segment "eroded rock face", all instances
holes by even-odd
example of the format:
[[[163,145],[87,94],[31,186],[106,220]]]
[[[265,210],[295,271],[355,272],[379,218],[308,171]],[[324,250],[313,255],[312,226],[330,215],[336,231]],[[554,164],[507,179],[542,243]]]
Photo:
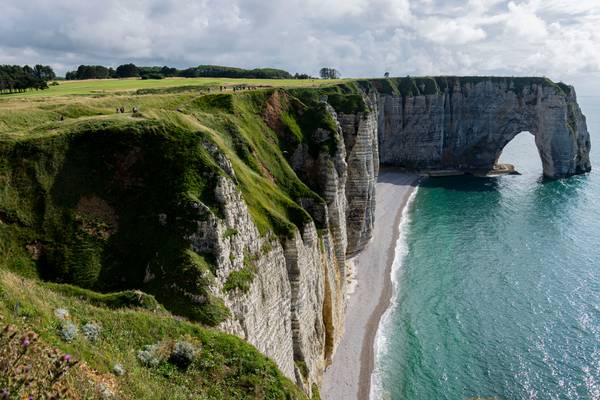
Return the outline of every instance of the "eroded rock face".
[[[360,252],[371,238],[374,221],[375,199],[375,186],[377,179],[379,167],[378,126],[378,109],[376,97],[373,95],[364,97],[367,107],[367,111],[350,114],[338,114],[338,120],[342,129],[347,156],[348,172],[346,187],[347,210],[346,215],[348,244],[347,249],[347,255],[351,256]]]
[[[558,90],[554,85],[534,84],[516,89],[509,79],[502,82],[484,80],[478,83],[457,84],[440,94],[409,96],[379,94],[379,146],[381,163],[413,169],[434,169],[487,170],[492,169],[505,145],[522,131],[528,131],[535,135],[537,145],[542,161],[544,173],[547,177],[558,178],[589,171],[591,167],[589,159],[590,142],[585,119],[577,103],[574,88],[568,87],[568,94]]]
[[[227,158],[221,156],[215,146],[205,144],[228,177],[220,176],[214,191],[224,215],[220,217],[203,208],[203,218],[198,219],[196,232],[188,238],[194,250],[200,253],[209,253],[214,256],[216,281],[211,289],[214,295],[222,299],[233,315],[218,328],[245,339],[276,362],[281,371],[311,395],[314,384],[320,384],[325,366],[341,336],[345,306],[344,258],[345,254],[345,204],[344,189],[346,168],[343,155],[318,155],[322,164],[331,167],[319,173],[327,205],[314,203],[304,205],[316,215],[327,228],[318,233],[314,223],[309,222],[291,238],[283,241],[271,235],[261,236],[235,183],[235,174]],[[232,273],[247,268],[250,263],[253,269],[253,277],[247,290],[226,290],[227,282]]]
[[[201,253],[210,253],[214,255],[216,280],[211,289],[214,295],[223,299],[232,314],[231,318],[221,324],[220,329],[245,339],[276,362],[281,371],[290,379],[295,380],[291,310],[292,293],[283,248],[278,240],[261,236],[253,221],[238,189],[232,179],[225,177],[220,177],[215,190],[219,202],[223,205],[224,215],[222,219],[209,212],[205,212],[206,218],[197,222],[196,233],[188,238],[194,250]],[[253,277],[247,291],[236,289],[228,291],[223,288],[232,272],[247,268],[250,262],[253,269]]]

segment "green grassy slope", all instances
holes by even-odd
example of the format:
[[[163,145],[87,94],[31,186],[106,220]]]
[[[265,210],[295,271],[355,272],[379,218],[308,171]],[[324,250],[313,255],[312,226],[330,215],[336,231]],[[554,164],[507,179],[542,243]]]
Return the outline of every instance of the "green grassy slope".
[[[314,143],[311,134],[316,128],[335,130],[335,124],[322,103],[307,93],[275,89],[263,90],[209,94],[192,91],[158,93],[141,95],[124,94],[96,97],[85,96],[36,98],[15,98],[0,103],[0,277],[1,290],[0,312],[8,322],[33,327],[47,343],[73,353],[101,373],[109,374],[113,363],[121,363],[129,373],[117,379],[125,398],[303,398],[294,386],[282,376],[271,363],[242,341],[206,328],[220,323],[230,315],[222,300],[210,292],[216,266],[211,254],[195,253],[186,238],[195,228],[195,222],[207,216],[199,211],[198,203],[218,217],[223,213],[213,195],[217,178],[225,174],[206,145],[211,142],[232,163],[237,184],[261,233],[285,238],[312,218],[299,204],[305,198],[317,203],[324,201],[295,174],[287,160],[285,151],[305,143],[313,154],[334,151],[335,142]],[[154,368],[142,367],[135,356],[142,346],[160,342],[166,348],[182,338],[197,344],[204,357],[184,373],[166,363]],[[89,343],[82,339],[68,344],[60,339],[54,308],[68,308],[78,325],[92,320],[102,325],[105,334],[99,343]],[[136,105],[140,113],[115,113],[117,106],[129,109]],[[201,304],[190,300],[188,294],[205,299]],[[244,286],[243,276],[230,284]],[[185,323],[169,313],[188,318]],[[335,94],[340,89],[322,89]],[[149,271],[155,279],[146,281]],[[340,103],[347,106],[341,92]]]
[[[124,308],[116,309],[98,306],[77,296],[69,296],[47,287],[34,280],[22,278],[7,271],[0,263],[0,315],[3,324],[13,324],[23,329],[33,328],[45,344],[86,363],[85,368],[79,368],[69,376],[68,385],[79,398],[91,398],[98,389],[87,381],[93,378],[98,383],[107,384],[120,398],[129,399],[305,399],[296,386],[281,374],[273,363],[248,344],[236,337],[218,332],[178,319],[164,311],[138,308]],[[163,359],[155,366],[149,367],[141,364],[137,353],[147,345],[159,344],[166,351],[178,341],[184,341],[192,344],[196,350],[195,359],[187,369],[183,370]],[[79,333],[73,341],[67,343],[60,334],[61,321],[54,312],[59,309],[68,310],[70,322],[79,327]],[[82,326],[87,323],[93,323],[101,327],[99,337],[92,341],[83,334]],[[124,373],[121,377],[113,372],[116,364],[122,365]]]

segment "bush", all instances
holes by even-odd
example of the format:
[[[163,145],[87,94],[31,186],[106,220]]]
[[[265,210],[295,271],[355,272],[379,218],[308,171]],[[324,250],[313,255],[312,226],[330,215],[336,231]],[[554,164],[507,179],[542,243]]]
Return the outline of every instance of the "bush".
[[[155,344],[153,345],[146,345],[142,350],[138,351],[137,357],[140,362],[145,366],[150,367],[156,367],[162,362],[162,358],[159,351],[159,345]]]
[[[77,337],[78,333],[78,329],[76,325],[69,321],[66,321],[61,324],[59,329],[59,333],[62,339],[67,342],[71,342]]]
[[[87,340],[93,342],[97,341],[100,337],[102,330],[101,326],[97,324],[93,323],[87,323],[81,327],[81,329],[83,333]]]
[[[178,341],[175,345],[170,355],[169,362],[174,365],[182,369],[186,369],[194,360],[196,351],[194,347],[191,343],[184,341]]]
[[[121,364],[118,363],[113,366],[113,373],[117,376],[122,376],[125,374],[125,370],[122,364]]]
[[[162,79],[165,77],[161,74],[159,73],[150,73],[148,74],[142,75],[141,78],[142,80],[155,79]]]
[[[58,308],[54,310],[54,315],[60,320],[68,320],[70,317],[69,311],[66,309],[60,308]]]
[[[119,292],[107,293],[100,293],[90,290],[67,284],[49,283],[45,283],[46,286],[65,295],[75,297],[88,302],[96,306],[105,307],[116,309],[121,308],[131,308],[138,307],[153,311],[161,308],[159,303],[152,295],[136,290],[128,290]],[[58,309],[54,311],[58,319],[62,319],[56,313],[62,309]],[[68,320],[68,310],[64,310],[66,313]]]

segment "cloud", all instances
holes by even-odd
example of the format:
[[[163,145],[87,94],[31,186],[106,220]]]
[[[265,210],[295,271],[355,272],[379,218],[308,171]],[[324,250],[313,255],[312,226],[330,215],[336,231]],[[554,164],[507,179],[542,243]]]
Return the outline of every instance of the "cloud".
[[[509,12],[506,16],[505,34],[514,35],[521,39],[532,41],[540,40],[546,38],[548,34],[546,22],[536,14],[536,7],[531,4],[517,4],[511,1],[508,5]]]
[[[0,26],[0,63],[48,63],[62,73],[83,63],[114,65],[129,62],[183,67],[205,63],[234,65],[244,67],[271,66],[315,74],[322,65],[337,67],[346,76],[381,76],[386,70],[395,75],[443,74],[463,74],[548,75],[554,79],[568,79],[576,75],[600,73],[600,3],[596,0],[387,0],[284,0],[280,1],[248,0],[108,0],[94,3],[69,0],[3,0],[3,22]]]
[[[419,35],[423,38],[429,41],[440,44],[449,44],[460,45],[484,39],[488,35],[481,27],[475,26],[455,20],[448,20],[436,17],[428,18],[418,22],[416,29]]]

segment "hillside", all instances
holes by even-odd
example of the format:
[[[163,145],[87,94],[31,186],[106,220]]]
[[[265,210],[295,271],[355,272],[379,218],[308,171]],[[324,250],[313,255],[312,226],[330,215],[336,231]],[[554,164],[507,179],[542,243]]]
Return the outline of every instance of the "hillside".
[[[247,291],[256,273],[257,255],[242,247],[239,252],[241,268],[223,277],[213,253],[194,248],[188,238],[194,234],[196,220],[200,221],[211,215],[223,219],[229,210],[215,197],[216,186],[225,178],[238,188],[261,237],[267,238],[258,250],[268,255],[278,238],[290,237],[312,218],[299,203],[309,200],[320,204],[324,201],[300,180],[284,157],[285,148],[305,141],[314,153],[330,150],[327,143],[315,143],[303,133],[321,127],[335,131],[335,124],[322,105],[310,98],[308,106],[286,91],[270,89],[212,94],[187,89],[163,90],[149,94],[124,94],[62,97],[54,93],[37,101],[18,97],[0,101],[0,250],[4,322],[33,328],[48,345],[57,346],[85,363],[114,384],[123,398],[151,397],[149,393],[164,393],[163,398],[186,398],[194,392],[211,398],[302,398],[271,362],[240,340],[206,327],[219,325],[232,316],[222,298],[239,296]],[[194,365],[185,373],[167,364],[150,368],[141,366],[135,355],[145,345],[185,338],[198,343],[202,359],[213,358],[209,365]],[[80,337],[70,344],[61,340],[54,309],[68,309],[76,325],[95,320],[103,329],[102,340],[93,344]],[[160,311],[141,310],[127,290],[142,290],[157,297],[149,303]],[[111,374],[114,363],[121,363],[127,373],[121,377]],[[223,240],[240,234],[233,227],[223,232]],[[205,385],[216,379],[220,382],[213,388]],[[115,113],[118,107],[125,107],[126,113]],[[191,321],[185,323],[170,312]],[[199,215],[199,205],[207,215]]]

